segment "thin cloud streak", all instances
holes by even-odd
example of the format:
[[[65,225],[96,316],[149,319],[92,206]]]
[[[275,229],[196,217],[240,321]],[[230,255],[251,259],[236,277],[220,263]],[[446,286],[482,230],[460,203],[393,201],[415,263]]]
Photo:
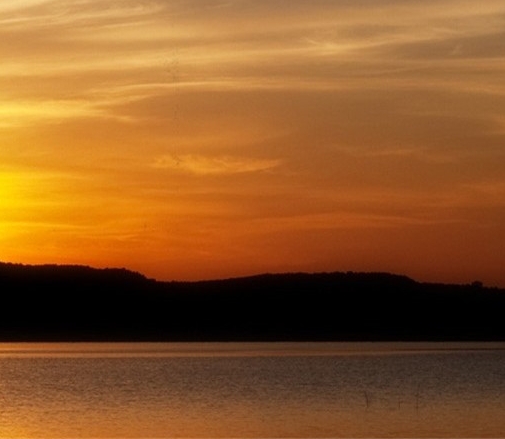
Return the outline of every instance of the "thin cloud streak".
[[[158,158],[153,166],[156,168],[174,170],[202,175],[217,175],[222,174],[226,175],[240,173],[256,172],[269,170],[279,166],[280,160],[264,159],[259,159],[225,156],[209,156],[185,154],[183,155],[172,155],[163,156]]]

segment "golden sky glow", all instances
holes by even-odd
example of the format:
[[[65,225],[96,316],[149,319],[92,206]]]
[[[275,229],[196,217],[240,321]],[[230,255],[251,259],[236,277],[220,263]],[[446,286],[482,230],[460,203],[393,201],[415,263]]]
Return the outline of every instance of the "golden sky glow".
[[[0,260],[25,263],[63,263],[125,267],[161,280],[229,277],[264,272],[305,271],[389,271],[428,281],[455,282],[483,281],[487,285],[505,286],[505,3],[501,0],[470,1],[462,0],[267,0],[17,0],[0,3]]]

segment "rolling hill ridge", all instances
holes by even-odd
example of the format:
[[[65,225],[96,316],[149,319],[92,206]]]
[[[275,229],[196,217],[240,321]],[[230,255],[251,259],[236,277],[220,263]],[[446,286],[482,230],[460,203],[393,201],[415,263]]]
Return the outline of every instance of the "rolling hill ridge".
[[[29,265],[0,263],[0,341],[300,341],[315,340],[341,341],[365,340],[432,341],[505,341],[505,289],[485,287],[478,282],[468,285],[422,283],[404,276],[388,273],[336,272],[324,273],[285,273],[191,282],[163,282],[150,279],[138,273],[118,268],[100,269],[84,266],[62,265]]]

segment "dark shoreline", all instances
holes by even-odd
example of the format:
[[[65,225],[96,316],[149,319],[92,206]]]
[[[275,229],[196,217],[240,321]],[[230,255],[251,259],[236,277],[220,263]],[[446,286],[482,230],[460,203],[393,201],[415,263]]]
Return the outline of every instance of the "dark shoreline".
[[[63,342],[110,341],[378,341],[505,341],[505,289],[484,287],[479,281],[468,285],[421,283],[404,276],[387,273],[362,273],[352,272],[267,274],[238,278],[192,282],[160,282],[124,269],[97,269],[83,266],[29,265],[0,263],[0,341],[59,341]]]

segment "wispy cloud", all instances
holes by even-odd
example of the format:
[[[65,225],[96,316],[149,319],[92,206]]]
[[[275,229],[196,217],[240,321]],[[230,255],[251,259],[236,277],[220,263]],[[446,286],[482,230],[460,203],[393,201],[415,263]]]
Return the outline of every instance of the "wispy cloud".
[[[222,175],[244,173],[263,171],[269,170],[279,166],[281,160],[273,159],[265,159],[238,157],[224,155],[220,156],[209,156],[194,154],[188,154],[180,155],[170,154],[159,157],[156,161],[153,166],[157,168],[176,170],[201,175]]]

